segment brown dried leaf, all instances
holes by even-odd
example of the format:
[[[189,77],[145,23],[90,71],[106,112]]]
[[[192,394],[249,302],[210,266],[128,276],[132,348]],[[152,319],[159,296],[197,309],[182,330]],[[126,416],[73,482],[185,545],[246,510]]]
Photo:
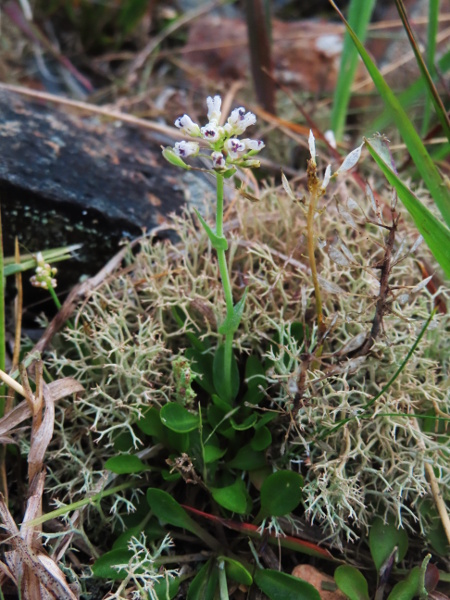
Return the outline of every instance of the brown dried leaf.
[[[13,431],[15,427],[28,418],[32,416],[30,408],[26,400],[24,400],[2,418],[0,420],[0,436],[8,435]],[[76,393],[80,393],[84,391],[83,386],[74,379],[69,377],[48,384],[49,389],[55,402],[66,396]]]
[[[14,551],[6,554],[8,563],[14,576],[14,580],[21,580],[21,597],[30,600],[78,600],[70,589],[62,573],[52,559],[41,553],[37,554],[30,549],[26,542],[21,536],[16,524],[9,512],[2,495],[0,495],[0,517],[3,522],[4,528],[9,536],[8,540]],[[52,568],[48,569],[50,560],[53,564]]]
[[[328,586],[335,586],[334,579],[330,576],[309,565],[304,564],[302,565],[298,565],[292,570],[292,575],[310,583],[319,593],[322,600],[345,600],[346,597],[340,590],[330,591],[323,589],[325,584]]]
[[[43,462],[45,453],[53,435],[54,425],[54,416],[55,412],[54,405],[54,400],[48,385],[43,382],[43,391],[45,411],[42,421],[36,426],[34,420],[31,435],[31,443],[28,458],[28,474],[30,483],[36,474],[43,468]]]

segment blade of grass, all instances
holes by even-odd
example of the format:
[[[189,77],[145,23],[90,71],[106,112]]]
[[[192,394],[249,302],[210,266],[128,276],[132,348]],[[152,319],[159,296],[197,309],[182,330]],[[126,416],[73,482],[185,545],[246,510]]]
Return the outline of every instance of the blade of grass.
[[[340,65],[331,116],[331,128],[335,135],[336,141],[341,141],[343,136],[346,122],[348,106],[355,74],[358,62],[358,52],[348,31],[345,35]],[[364,3],[359,0],[351,0],[349,8],[348,18],[350,24],[360,39],[364,42],[375,2],[375,0],[366,0]]]
[[[426,185],[432,197],[448,226],[450,226],[450,191],[444,183],[440,174],[428,153],[420,137],[415,130],[408,116],[398,100],[384,79],[357,36],[344,17],[333,0],[329,0],[342,19],[360,54],[372,79],[384,101],[388,104],[395,115],[395,122],[416,166]]]
[[[446,136],[450,141],[450,122],[445,108],[428,69],[424,61],[415,38],[414,33],[409,22],[403,0],[395,0],[396,6],[403,24],[405,30],[407,34],[418,65],[428,90],[428,96],[431,100],[434,106],[438,118]]]
[[[36,268],[36,259],[34,254],[26,254],[21,256],[21,260],[19,264],[14,257],[8,257],[4,258],[4,276],[6,277],[17,273]],[[76,250],[82,247],[82,244],[73,244],[75,245],[41,251],[41,253],[45,261],[51,264],[57,262],[67,260],[73,258]]]
[[[404,91],[399,94],[398,97],[401,106],[406,110],[421,98],[425,92],[422,78],[419,77]],[[374,132],[384,130],[388,124],[394,121],[394,117],[388,105],[371,125],[371,130]],[[446,73],[450,68],[450,50],[438,59],[438,68],[439,72]],[[433,80],[437,79],[438,75],[436,72],[433,76]]]
[[[386,153],[385,140],[380,137],[374,137],[369,140],[365,140],[367,148],[389,182],[395,189],[400,199],[412,217],[419,231],[422,235],[435,258],[441,266],[448,278],[450,279],[450,229],[437,219],[431,212],[407,187],[399,178],[386,161]]]
[[[435,60],[439,18],[439,0],[430,0],[429,7],[427,34],[427,49],[426,54],[428,69],[433,80],[434,81],[437,75],[437,73],[434,62]],[[431,112],[431,99],[427,95],[425,105],[421,132],[423,137],[425,135],[429,127]]]

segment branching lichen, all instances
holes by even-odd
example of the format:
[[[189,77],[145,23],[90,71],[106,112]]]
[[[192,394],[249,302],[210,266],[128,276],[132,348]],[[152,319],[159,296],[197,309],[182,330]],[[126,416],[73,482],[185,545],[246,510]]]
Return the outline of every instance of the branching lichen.
[[[450,489],[450,462],[435,433],[415,425],[418,415],[448,414],[448,376],[445,369],[450,355],[449,316],[439,314],[395,382],[367,411],[366,404],[384,387],[403,361],[433,308],[433,296],[425,289],[401,297],[401,292],[421,282],[413,256],[392,264],[389,280],[390,289],[380,331],[368,353],[357,355],[372,326],[379,290],[379,262],[383,257],[388,231],[371,223],[370,205],[364,208],[367,218],[353,200],[336,210],[331,202],[320,216],[322,241],[315,256],[321,284],[324,327],[321,355],[315,355],[319,334],[315,317],[314,288],[307,260],[306,219],[303,209],[278,190],[267,189],[258,204],[241,203],[225,226],[229,243],[229,258],[234,297],[239,297],[246,285],[249,291],[241,324],[235,336],[236,355],[253,353],[270,361],[265,401],[285,415],[283,436],[271,448],[272,461],[305,461],[305,507],[311,521],[319,522],[334,542],[356,538],[376,514],[393,514],[402,526],[415,528],[420,517],[417,503],[430,494],[424,468],[426,462],[432,464],[441,490]],[[55,492],[86,493],[100,479],[103,462],[115,453],[113,443],[119,434],[131,435],[136,449],[141,444],[132,425],[146,407],[173,400],[177,391],[171,365],[189,345],[186,330],[218,342],[216,323],[220,321],[223,302],[214,255],[205,232],[196,228],[190,215],[174,218],[173,227],[180,241],[159,243],[144,239],[136,256],[130,251],[125,266],[81,304],[73,328],[64,332],[63,351],[55,350],[50,366],[54,373],[74,375],[88,390],[84,397],[60,409],[50,468]],[[405,238],[405,249],[412,246],[416,236],[400,224],[397,238]],[[172,315],[173,306],[187,318],[182,326]],[[393,241],[394,259],[401,242]],[[346,260],[332,250],[337,248]],[[341,195],[347,193],[342,182]]]

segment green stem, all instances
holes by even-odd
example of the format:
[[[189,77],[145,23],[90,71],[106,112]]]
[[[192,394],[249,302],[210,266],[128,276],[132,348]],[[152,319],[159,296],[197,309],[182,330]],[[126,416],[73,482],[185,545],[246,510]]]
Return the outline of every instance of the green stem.
[[[60,301],[54,289],[51,285],[48,285],[48,290],[58,310],[60,310],[62,306]]]
[[[225,250],[221,249],[217,249],[218,263],[226,304],[226,311],[227,317],[233,314],[233,300],[231,283],[226,258]],[[216,173],[217,187],[216,227],[216,236],[223,237],[223,203],[224,179],[221,174]],[[224,361],[224,372],[227,374],[226,381],[227,390],[226,391],[228,398],[232,398],[231,374],[233,333],[226,334],[225,342]]]

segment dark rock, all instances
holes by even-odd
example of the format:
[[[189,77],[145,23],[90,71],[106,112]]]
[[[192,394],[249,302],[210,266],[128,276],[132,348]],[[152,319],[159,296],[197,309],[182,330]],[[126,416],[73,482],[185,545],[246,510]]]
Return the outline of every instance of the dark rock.
[[[163,223],[171,212],[180,211],[188,199],[210,184],[194,174],[181,172],[162,159],[159,142],[148,139],[149,133],[119,122],[103,121],[98,117],[81,117],[76,112],[68,113],[9,92],[0,91],[0,195],[2,210],[5,253],[12,254],[14,235],[19,237],[23,252],[40,250],[75,243],[83,243],[78,271],[93,274],[117,251],[118,243],[123,237],[135,237],[141,234],[143,228],[150,229]]]

